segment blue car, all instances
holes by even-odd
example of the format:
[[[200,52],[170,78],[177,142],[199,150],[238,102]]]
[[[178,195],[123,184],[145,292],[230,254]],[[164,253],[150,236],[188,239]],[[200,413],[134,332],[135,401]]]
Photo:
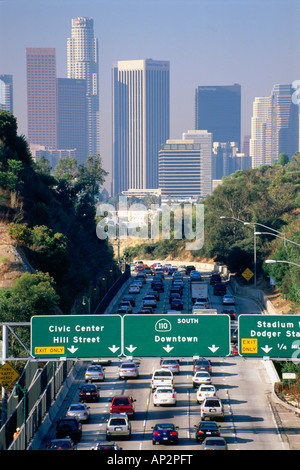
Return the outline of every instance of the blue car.
[[[178,444],[178,430],[177,432],[178,427],[171,423],[160,423],[155,425],[155,427],[152,427],[153,431],[152,436],[152,441],[153,445],[161,443],[167,443]]]

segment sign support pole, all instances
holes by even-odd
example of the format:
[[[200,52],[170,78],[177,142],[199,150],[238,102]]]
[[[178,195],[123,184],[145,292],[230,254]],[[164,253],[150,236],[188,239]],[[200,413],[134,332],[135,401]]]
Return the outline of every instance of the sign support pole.
[[[3,341],[2,362],[4,365],[8,356],[8,328],[6,324],[3,324],[3,337],[2,335]],[[7,392],[4,386],[2,386],[2,416],[1,414],[2,420],[2,426],[7,420]]]

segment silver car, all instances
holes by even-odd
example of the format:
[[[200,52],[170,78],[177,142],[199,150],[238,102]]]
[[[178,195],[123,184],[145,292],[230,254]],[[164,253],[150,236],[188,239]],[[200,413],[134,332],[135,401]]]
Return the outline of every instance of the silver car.
[[[166,369],[171,370],[173,374],[178,375],[180,371],[180,368],[178,360],[174,359],[163,359],[160,366],[162,370],[163,369]],[[178,313],[177,310],[176,313]]]
[[[106,433],[106,439],[109,440],[113,437],[117,436],[122,437],[126,437],[131,440],[131,425],[129,421],[128,417],[126,413],[120,413],[122,414],[117,414],[111,415],[109,419],[107,420]]]
[[[89,408],[91,407],[87,407],[84,403],[75,403],[77,404],[73,404],[68,408],[66,416],[74,417],[75,416],[82,422],[88,422],[90,417]]]
[[[220,437],[208,437],[203,441],[202,448],[204,450],[228,450],[227,444],[224,438]]]
[[[201,420],[205,420],[206,418],[215,420],[218,419],[224,421],[224,410],[222,402],[219,398],[215,397],[216,398],[206,398],[201,406]]]
[[[119,378],[137,378],[139,375],[138,366],[133,362],[125,362],[121,364],[119,368]]]
[[[99,381],[104,381],[105,377],[104,371],[105,369],[100,365],[89,365],[85,373],[85,380],[86,382]]]

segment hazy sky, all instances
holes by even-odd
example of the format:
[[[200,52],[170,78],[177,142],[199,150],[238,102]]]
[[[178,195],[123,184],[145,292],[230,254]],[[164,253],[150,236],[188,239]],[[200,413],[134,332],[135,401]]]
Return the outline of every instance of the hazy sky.
[[[300,0],[0,0],[0,74],[12,74],[14,81],[14,113],[17,118],[19,134],[27,134],[26,64],[25,47],[55,47],[57,60],[57,77],[67,77],[67,38],[71,36],[71,19],[80,16],[93,17],[95,34],[99,41],[100,111],[101,154],[106,169],[111,172],[111,65],[119,60],[142,59],[149,58],[170,61],[171,138],[181,138],[182,133],[194,127],[194,96],[196,87],[200,85],[230,85],[238,82],[242,87],[242,136],[250,133],[253,100],[255,96],[268,96],[274,83],[290,83],[300,79]]]

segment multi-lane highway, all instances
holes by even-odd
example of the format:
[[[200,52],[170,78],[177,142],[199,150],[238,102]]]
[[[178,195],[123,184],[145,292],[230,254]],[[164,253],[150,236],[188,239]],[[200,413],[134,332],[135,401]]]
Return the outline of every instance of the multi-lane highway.
[[[115,439],[124,450],[152,450],[156,448],[152,443],[152,427],[158,422],[171,422],[179,426],[179,445],[168,445],[167,450],[200,450],[202,445],[196,442],[194,426],[200,422],[200,407],[196,399],[196,391],[192,384],[192,358],[180,358],[180,374],[174,377],[174,385],[177,401],[176,406],[154,407],[150,383],[153,370],[159,368],[160,358],[143,358],[133,357],[139,366],[139,378],[133,379],[119,380],[118,370],[121,360],[113,359],[110,365],[105,365],[105,381],[100,383],[100,398],[98,403],[90,403],[90,421],[83,425],[82,437],[78,445],[78,450],[88,450],[94,447],[98,441],[106,441],[106,421],[109,416],[110,401],[113,396],[121,394],[132,396],[135,400],[135,418],[131,420],[132,432],[131,440]],[[284,448],[276,426],[269,400],[271,388],[262,360],[246,359],[235,355],[212,359],[212,383],[216,386],[218,396],[223,402],[225,420],[219,423],[221,436],[225,438],[229,450],[280,450]],[[164,313],[169,310],[169,292],[171,285],[171,276],[164,279],[165,292],[160,294],[160,299],[155,313]],[[245,313],[258,312],[258,306],[251,299],[236,298],[236,310],[238,314]],[[61,412],[63,417],[69,404],[78,402],[78,388],[84,381],[84,366],[75,387],[69,395]],[[183,276],[184,286],[183,293],[184,313],[190,313],[192,308],[188,276]],[[150,288],[152,278],[149,276],[140,293],[135,295],[136,301],[133,313],[137,313],[141,309],[143,296]],[[213,287],[209,286],[210,308],[216,308],[220,314],[222,309],[222,297],[213,295]]]

